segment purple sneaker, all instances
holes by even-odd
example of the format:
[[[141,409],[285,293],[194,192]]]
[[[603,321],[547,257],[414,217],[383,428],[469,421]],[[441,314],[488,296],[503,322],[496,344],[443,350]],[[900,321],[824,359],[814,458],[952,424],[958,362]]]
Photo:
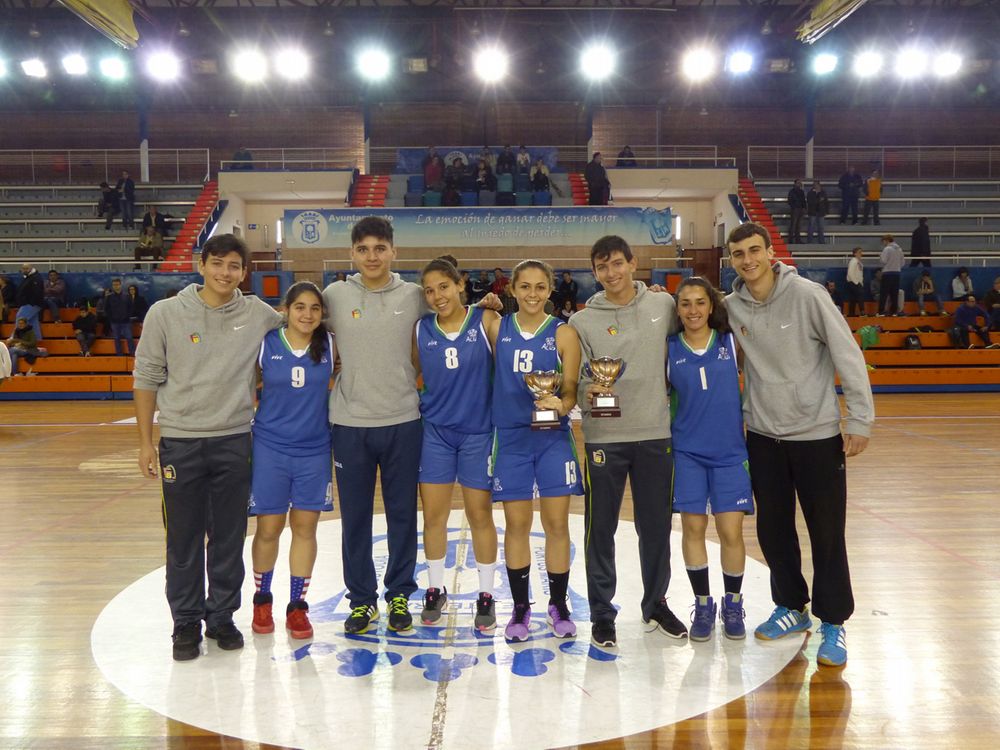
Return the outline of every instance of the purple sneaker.
[[[576,627],[574,622],[570,619],[571,615],[564,601],[558,603],[548,605],[547,622],[556,638],[571,638],[576,636]]]
[[[527,640],[529,636],[529,629],[531,614],[530,606],[526,604],[516,604],[512,616],[505,629],[505,637],[508,641],[517,642],[522,642]]]

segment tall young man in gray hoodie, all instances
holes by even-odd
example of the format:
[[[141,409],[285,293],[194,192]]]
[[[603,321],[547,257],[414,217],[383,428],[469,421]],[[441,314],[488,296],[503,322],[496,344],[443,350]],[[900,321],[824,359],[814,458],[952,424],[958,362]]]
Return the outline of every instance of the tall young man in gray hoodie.
[[[639,538],[640,566],[644,592],[641,604],[643,622],[674,639],[686,635],[686,628],[672,613],[664,600],[670,577],[670,544],[673,466],[670,436],[670,419],[665,377],[667,337],[678,329],[673,296],[650,293],[642,282],[632,280],[637,264],[628,243],[622,237],[606,236],[596,242],[591,251],[592,270],[604,290],[589,298],[585,309],[573,314],[568,322],[579,334],[584,361],[602,357],[622,358],[626,371],[612,389],[620,401],[621,417],[594,418],[591,413],[592,396],[602,391],[583,371],[578,389],[586,448],[585,479],[585,554],[593,643],[599,646],[616,646],[615,611],[612,601],[616,590],[615,535],[627,479],[631,481],[635,523]]]
[[[162,477],[163,517],[166,533],[166,594],[173,620],[173,658],[182,662],[200,655],[201,621],[207,622],[206,635],[227,651],[243,647],[243,636],[233,623],[233,613],[239,608],[244,575],[243,554],[251,478],[251,421],[254,413],[255,363],[262,337],[281,323],[281,316],[259,299],[244,297],[237,287],[247,274],[249,255],[246,244],[229,233],[212,238],[204,246],[198,266],[205,285],[191,284],[174,297],[156,302],[148,312],[136,352],[134,376],[134,399],[139,435],[139,468],[146,477]],[[160,437],[158,454],[153,442],[153,416],[159,408]],[[205,592],[206,533],[210,552],[207,561],[208,597]]]
[[[752,484],[758,508],[757,529],[759,543],[770,569],[772,597],[776,607],[769,619],[754,631],[758,639],[769,640],[804,631],[811,626],[808,610],[809,588],[801,572],[801,555],[795,523],[795,499],[799,501],[809,533],[813,560],[813,611],[822,621],[818,663],[838,667],[847,661],[844,623],[854,610],[845,538],[846,514],[846,459],[865,450],[874,418],[873,400],[864,358],[844,319],[823,286],[799,277],[795,269],[775,260],[768,230],[750,222],[734,229],[728,239],[731,262],[739,277],[726,301],[731,324],[744,355],[745,390],[743,410],[747,428],[747,443]],[[848,411],[842,435],[840,407],[835,389],[835,377],[839,375]]]

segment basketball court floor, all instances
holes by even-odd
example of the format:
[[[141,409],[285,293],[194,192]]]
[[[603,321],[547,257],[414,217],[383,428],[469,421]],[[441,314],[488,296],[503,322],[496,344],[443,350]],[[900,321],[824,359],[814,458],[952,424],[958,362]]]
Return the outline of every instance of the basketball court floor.
[[[475,576],[467,527],[457,501],[450,522],[447,583],[451,596],[444,628],[419,628],[410,638],[373,634],[347,639],[341,625],[347,613],[340,567],[338,512],[320,522],[320,553],[309,594],[316,635],[310,642],[250,633],[248,605],[236,614],[247,641],[243,652],[221,652],[209,641],[196,661],[179,664],[170,659],[170,621],[163,595],[163,542],[158,483],[140,477],[137,466],[131,402],[0,402],[0,566],[0,748],[545,748],[995,748],[1000,742],[1000,642],[994,620],[1000,595],[1000,521],[995,509],[1000,488],[1000,394],[877,395],[878,420],[867,452],[849,462],[848,538],[857,609],[848,626],[849,663],[841,671],[815,666],[816,638],[802,636],[776,643],[715,639],[700,645],[645,632],[638,618],[638,566],[628,501],[619,532],[619,647],[613,651],[590,647],[582,553],[582,501],[574,502],[571,601],[581,632],[575,642],[550,638],[538,607],[530,641],[519,645],[480,636],[471,629]],[[746,605],[750,629],[770,613],[767,578],[751,518],[747,526]],[[670,606],[686,620],[692,599],[680,555],[679,523],[675,523]],[[287,596],[287,571],[280,560],[274,586],[276,605]],[[535,600],[544,601],[544,576],[540,561],[531,579]],[[720,587],[717,547],[711,546],[713,589]],[[375,561],[385,561],[384,539],[376,538]],[[498,576],[499,618],[504,620],[502,576]]]

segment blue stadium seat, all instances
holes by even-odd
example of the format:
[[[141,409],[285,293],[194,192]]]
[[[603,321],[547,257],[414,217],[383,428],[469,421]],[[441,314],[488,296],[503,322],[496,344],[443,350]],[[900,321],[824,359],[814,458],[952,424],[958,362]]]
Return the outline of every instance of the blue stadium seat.
[[[502,192],[498,191],[496,195],[496,205],[501,206],[514,206],[516,202],[514,193],[508,191]]]
[[[507,173],[497,175],[497,193],[510,192],[514,192],[514,186],[513,175]]]
[[[473,192],[477,190],[477,186],[476,177],[473,175],[465,175],[460,178],[459,185],[460,192]]]
[[[460,193],[461,205],[464,206],[479,206],[479,194],[475,191],[463,191]]]
[[[478,194],[479,204],[481,206],[493,206],[497,205],[497,193],[493,191],[480,190]]]
[[[421,175],[411,175],[407,177],[407,193],[421,193],[424,191],[425,187],[424,177]]]
[[[531,192],[523,191],[519,191],[515,193],[515,202],[517,206],[531,206],[533,195]]]
[[[518,173],[515,178],[515,182],[516,192],[526,192],[531,190],[531,184],[529,176],[523,173]]]
[[[411,192],[406,193],[404,197],[404,207],[423,207],[423,193],[419,192]]]
[[[442,204],[442,193],[438,191],[426,191],[423,195],[423,205],[427,207],[440,207]]]
[[[533,204],[537,206],[552,206],[552,195],[550,191],[537,191],[533,193]]]

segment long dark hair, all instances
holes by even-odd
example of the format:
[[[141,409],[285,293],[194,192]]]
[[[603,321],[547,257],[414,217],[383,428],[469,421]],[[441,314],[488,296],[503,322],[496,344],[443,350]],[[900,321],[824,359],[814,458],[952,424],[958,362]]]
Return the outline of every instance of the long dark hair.
[[[421,275],[421,281],[428,273],[435,272],[443,274],[457,285],[462,286],[461,278],[460,274],[452,260],[451,256],[441,256],[430,261],[423,269]]]
[[[321,292],[317,285],[311,281],[300,281],[295,283],[287,290],[283,300],[283,304],[287,311],[302,294],[311,293],[317,297],[321,305],[323,317],[327,317],[327,307]],[[323,355],[332,353],[328,351],[328,338],[326,326],[322,322],[312,333],[309,345],[309,356],[316,363],[320,363]]]
[[[681,292],[685,287],[698,287],[704,290],[712,304],[712,310],[708,319],[708,325],[720,333],[727,333],[731,331],[723,294],[702,276],[692,276],[684,279],[678,287],[677,292],[678,299]],[[677,309],[679,327],[683,330],[683,325],[680,319],[679,305]]]

